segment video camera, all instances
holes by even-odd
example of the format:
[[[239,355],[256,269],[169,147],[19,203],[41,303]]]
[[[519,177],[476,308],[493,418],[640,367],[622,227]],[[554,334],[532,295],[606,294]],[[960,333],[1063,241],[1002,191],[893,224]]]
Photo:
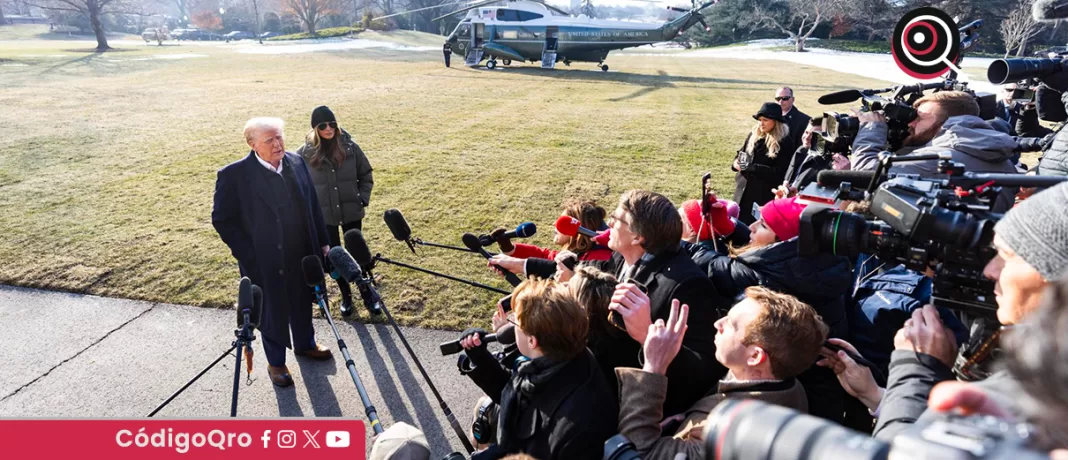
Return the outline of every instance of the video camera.
[[[921,420],[887,443],[816,417],[799,413],[791,409],[755,400],[727,399],[716,407],[707,419],[704,434],[706,459],[726,460],[741,459],[870,459],[907,458],[986,459],[1048,459],[1050,455],[1032,449],[1035,428],[1026,424],[1011,423],[988,416],[941,415],[931,420]]]
[[[883,114],[889,127],[887,137],[890,152],[901,148],[909,134],[909,123],[916,119],[917,113],[913,105],[927,90],[944,91],[962,91],[974,95],[980,108],[980,116],[984,119],[993,118],[996,114],[996,96],[988,93],[977,93],[969,89],[966,82],[948,79],[940,82],[906,85],[880,89],[847,90],[823,95],[818,100],[819,104],[830,105],[861,101],[861,112],[877,112]],[[833,112],[823,112],[822,137],[817,148],[826,152],[848,154],[860,127],[859,119],[852,115]]]
[[[898,262],[918,272],[934,271],[932,304],[983,317],[994,317],[997,309],[993,291],[994,283],[983,276],[983,268],[995,254],[992,244],[994,225],[1002,216],[990,211],[1003,187],[1042,187],[1057,184],[1066,178],[1009,174],[981,174],[966,172],[961,164],[952,162],[950,154],[892,156],[883,154],[867,190],[859,191],[845,182],[833,193],[842,199],[855,200],[862,197],[870,203],[869,212],[876,220],[870,220],[864,215],[840,211],[830,207],[808,206],[801,215],[798,247],[801,255],[827,253],[850,257],[870,253],[883,260]],[[891,164],[899,162],[939,160],[938,174],[928,177],[887,173]]]

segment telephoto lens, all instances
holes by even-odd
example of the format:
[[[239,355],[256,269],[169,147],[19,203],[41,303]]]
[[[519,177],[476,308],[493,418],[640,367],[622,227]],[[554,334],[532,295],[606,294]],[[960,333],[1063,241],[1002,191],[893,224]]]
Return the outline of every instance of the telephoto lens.
[[[844,428],[829,421],[795,411],[791,409],[750,399],[727,399],[716,407],[707,419],[704,434],[707,460],[754,460],[821,459],[850,460],[887,459],[890,445],[873,439],[866,434]]]

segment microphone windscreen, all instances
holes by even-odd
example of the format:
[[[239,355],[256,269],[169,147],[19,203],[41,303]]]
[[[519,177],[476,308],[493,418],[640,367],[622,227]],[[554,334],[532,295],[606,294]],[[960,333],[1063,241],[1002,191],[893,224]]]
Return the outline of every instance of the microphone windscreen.
[[[364,267],[370,267],[372,263],[372,258],[370,250],[364,237],[361,230],[357,229],[348,230],[344,235],[344,247],[348,250],[359,266]]]
[[[560,216],[556,221],[554,225],[556,230],[561,234],[566,236],[573,237],[577,235],[580,227],[580,222],[578,219],[568,216]]]
[[[471,233],[465,233],[462,237],[462,241],[465,247],[466,247],[472,251],[479,253],[482,251],[482,247],[480,239],[475,235]]]
[[[335,246],[329,250],[328,257],[336,272],[340,274],[347,282],[354,282],[362,278],[362,270],[345,248],[339,246]]]
[[[313,255],[309,255],[302,259],[302,268],[305,281],[309,287],[314,287],[323,283],[324,279],[324,274],[322,264],[319,258]]]
[[[239,288],[237,304],[238,311],[239,310],[247,309],[253,307],[252,288],[251,280],[247,277],[242,277],[239,282]]]
[[[850,171],[827,170],[818,172],[817,181],[820,186],[836,187],[845,182],[849,182],[853,187],[862,188],[867,188],[875,177],[875,171]]]
[[[395,239],[399,241],[406,241],[410,239],[412,232],[410,227],[401,213],[398,209],[393,208],[386,211],[385,212],[383,217],[386,224]]]
[[[250,317],[251,326],[257,327],[259,326],[261,317],[263,292],[261,288],[256,285],[252,285],[252,289],[253,305]]]
[[[855,101],[864,96],[859,90],[851,89],[827,94],[818,98],[818,103],[824,105],[831,105],[847,103]]]
[[[516,227],[516,236],[520,238],[526,238],[534,236],[536,234],[537,228],[535,224],[531,222],[525,222]]]
[[[515,326],[511,324],[507,324],[507,325],[503,327],[497,332],[496,337],[498,342],[504,345],[514,344],[516,339],[515,336]]]

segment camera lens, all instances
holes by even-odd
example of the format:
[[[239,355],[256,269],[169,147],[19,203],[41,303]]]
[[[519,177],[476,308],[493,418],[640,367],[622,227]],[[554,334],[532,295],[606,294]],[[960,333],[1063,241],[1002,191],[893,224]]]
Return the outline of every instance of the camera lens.
[[[907,248],[907,240],[901,235],[885,224],[867,221],[862,215],[827,209],[802,213],[799,239],[801,255],[810,255],[822,253],[848,257],[855,257],[861,253],[874,254],[895,258]]]
[[[883,459],[887,457],[889,446],[862,433],[850,430],[827,421],[786,408],[754,400],[729,399],[718,405],[708,417],[704,434],[706,445],[706,459],[728,460],[755,459],[813,459],[832,458],[842,460]]]

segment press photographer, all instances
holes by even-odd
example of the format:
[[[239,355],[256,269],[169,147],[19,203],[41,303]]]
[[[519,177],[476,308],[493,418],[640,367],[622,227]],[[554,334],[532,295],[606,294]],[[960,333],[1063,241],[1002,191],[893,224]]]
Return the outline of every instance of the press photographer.
[[[534,278],[522,282],[513,293],[514,320],[516,345],[522,354],[510,372],[486,349],[485,330],[467,330],[461,342],[468,359],[462,370],[500,407],[494,445],[474,455],[473,459],[496,459],[512,453],[524,452],[540,459],[575,459],[600,457],[605,440],[615,433],[617,408],[613,389],[608,386],[593,356],[586,348],[588,324],[586,313],[567,289],[553,281]]]
[[[980,108],[974,95],[961,91],[940,91],[920,98],[912,105],[916,112],[916,118],[908,123],[908,135],[902,144],[906,147],[918,147],[910,154],[924,154],[951,153],[953,161],[962,163],[970,172],[1005,173],[1018,173],[1012,160],[1017,144],[1012,137],[993,128],[979,116]],[[880,154],[886,153],[888,129],[887,120],[883,114],[875,112],[860,112],[858,116],[860,128],[853,142],[851,161],[854,170],[874,170],[878,163]],[[937,173],[938,164],[936,160],[900,163],[891,168],[890,173],[930,175]],[[1005,187],[994,209],[1002,211],[1009,209],[1014,201],[1015,190]]]
[[[994,61],[988,69],[987,76],[991,83],[1000,84],[1019,81],[1034,80],[1041,82],[1035,93],[1037,114],[1043,121],[1064,122],[1068,117],[1068,96],[1065,92],[1068,88],[1068,71],[1064,64],[1064,55],[1058,55],[1047,59],[1008,59]],[[1068,176],[1068,137],[1063,124],[1055,132],[1052,141],[1044,144],[1043,155],[1037,168],[1039,175]]]

